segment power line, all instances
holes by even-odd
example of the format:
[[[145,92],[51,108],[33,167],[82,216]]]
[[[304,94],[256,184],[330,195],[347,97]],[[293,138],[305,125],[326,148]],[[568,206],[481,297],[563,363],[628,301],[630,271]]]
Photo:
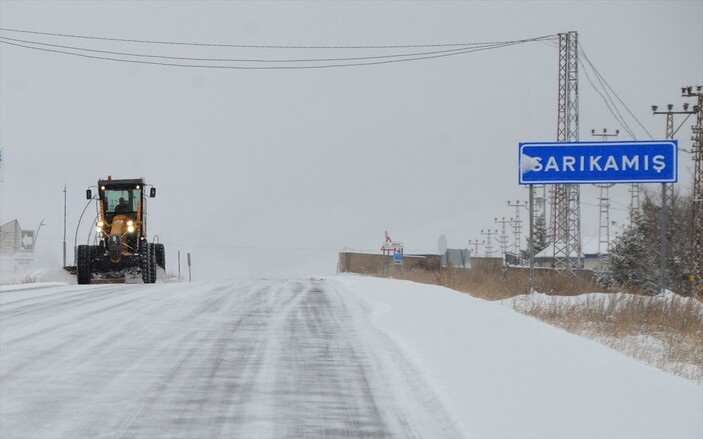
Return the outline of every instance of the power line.
[[[471,49],[464,48],[425,52],[399,54],[381,55],[362,57],[336,58],[289,59],[248,59],[214,58],[180,57],[172,56],[143,54],[135,53],[110,51],[85,48],[73,46],[59,45],[27,40],[17,39],[0,36],[0,41],[5,40],[42,46],[63,49],[75,50],[87,52],[123,56],[188,61],[217,62],[241,62],[264,63],[283,63],[306,62],[323,62],[354,61],[419,56],[432,55],[457,52]],[[480,48],[487,49],[502,47],[501,45],[488,45]]]
[[[380,49],[413,48],[448,47],[502,44],[506,42],[492,42],[474,43],[472,42],[460,43],[426,44],[406,45],[369,45],[345,46],[339,45],[331,46],[313,45],[305,46],[283,45],[256,45],[234,44],[201,43],[148,40],[103,37],[80,35],[43,32],[18,29],[0,28],[0,31],[33,34],[38,35],[108,41],[151,44],[170,45],[212,47],[247,48],[272,49]],[[530,41],[553,37],[554,35],[547,36],[530,39]],[[515,42],[525,42],[529,40],[512,41]]]
[[[493,45],[451,50],[447,53],[439,52],[428,55],[399,55],[403,59],[388,59],[373,61],[317,65],[295,66],[248,66],[214,65],[136,60],[93,55],[43,47],[30,46],[8,41],[7,37],[0,37],[0,43],[23,48],[47,52],[76,56],[85,58],[130,63],[176,67],[223,69],[252,70],[280,70],[333,68],[376,65],[425,60],[446,57],[516,45],[552,37],[550,36],[499,43]],[[188,58],[170,57],[183,61]],[[127,56],[141,56],[136,54],[130,54]],[[284,60],[274,60],[274,62],[284,62]],[[365,57],[365,59],[369,60],[373,57]]]
[[[600,95],[611,114],[616,120],[628,133],[635,140],[637,136],[635,135],[627,124],[622,118],[619,112],[616,113],[611,106],[611,102],[614,107],[614,104],[611,99],[609,100],[595,85],[592,80],[587,70],[583,68],[583,72],[584,72],[588,81],[591,85],[594,90]]]
[[[587,62],[592,69],[596,76],[602,84],[605,83],[604,90],[607,95],[609,89],[612,93],[627,111],[630,115],[646,133],[650,139],[655,139],[651,134],[641,122],[633,113],[625,103],[614,90],[603,76],[593,64],[588,57],[585,52],[582,46],[579,43],[580,52],[583,57]]]

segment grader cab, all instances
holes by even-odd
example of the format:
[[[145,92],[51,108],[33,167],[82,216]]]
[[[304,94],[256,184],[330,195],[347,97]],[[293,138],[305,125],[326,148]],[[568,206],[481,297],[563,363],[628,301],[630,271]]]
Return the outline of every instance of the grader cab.
[[[90,200],[95,199],[97,204],[96,236],[94,245],[78,245],[76,252],[76,272],[78,283],[83,284],[102,282],[123,282],[128,273],[140,273],[144,283],[155,283],[157,265],[165,270],[165,250],[163,244],[149,241],[147,233],[147,198],[154,198],[157,190],[151,185],[147,196],[146,190],[147,186],[144,179],[126,179],[114,180],[109,176],[107,180],[99,180],[95,197],[90,188],[86,192],[86,198]]]

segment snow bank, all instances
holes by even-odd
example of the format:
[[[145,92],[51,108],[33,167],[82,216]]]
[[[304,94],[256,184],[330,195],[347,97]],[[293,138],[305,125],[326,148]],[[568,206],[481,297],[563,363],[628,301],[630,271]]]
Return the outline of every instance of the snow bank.
[[[445,288],[402,281],[347,275],[332,277],[351,293],[367,302],[373,314],[372,322],[400,345],[435,389],[468,436],[486,438],[565,438],[576,437],[703,438],[703,386],[666,373],[638,362],[592,341],[568,333],[518,313],[498,302],[487,302]]]

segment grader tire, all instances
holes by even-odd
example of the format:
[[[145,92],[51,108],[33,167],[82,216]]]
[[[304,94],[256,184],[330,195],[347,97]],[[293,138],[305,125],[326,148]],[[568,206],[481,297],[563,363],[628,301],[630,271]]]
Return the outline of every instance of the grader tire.
[[[141,246],[140,256],[141,258],[140,263],[141,269],[142,279],[145,284],[150,283],[154,283],[156,278],[155,273],[155,257],[153,244],[143,242]]]
[[[156,274],[157,263],[155,245],[151,243],[149,245],[149,251],[151,255],[151,263],[149,275],[150,279],[150,283],[155,283],[157,275]]]
[[[157,244],[154,244],[155,252],[155,257],[157,266],[160,267],[165,270],[165,249],[164,244],[159,243],[155,243]]]
[[[79,245],[77,249],[76,261],[77,269],[77,280],[78,284],[89,284],[91,280],[91,251],[90,246],[86,245]]]

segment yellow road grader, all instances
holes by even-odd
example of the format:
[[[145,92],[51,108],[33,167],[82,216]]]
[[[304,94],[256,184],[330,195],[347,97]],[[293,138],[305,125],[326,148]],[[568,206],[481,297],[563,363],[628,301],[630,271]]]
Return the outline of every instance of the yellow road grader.
[[[78,245],[76,251],[76,276],[79,284],[114,282],[123,282],[128,273],[140,273],[144,283],[155,283],[157,266],[165,269],[165,251],[163,243],[149,242],[147,235],[147,198],[155,198],[157,189],[150,185],[148,195],[145,191],[147,186],[143,178],[137,179],[113,179],[109,176],[106,180],[99,180],[95,198],[90,188],[85,192],[88,200],[96,199],[97,204],[96,237],[96,245]]]

